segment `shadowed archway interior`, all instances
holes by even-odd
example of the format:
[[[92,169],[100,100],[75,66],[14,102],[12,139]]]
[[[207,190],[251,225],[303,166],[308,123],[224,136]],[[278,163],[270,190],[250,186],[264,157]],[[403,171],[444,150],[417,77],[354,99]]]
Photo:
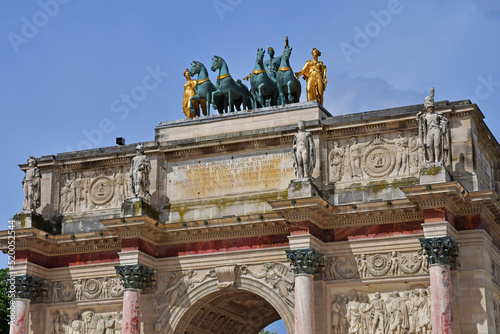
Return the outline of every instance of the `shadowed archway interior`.
[[[196,310],[190,319],[183,319],[187,325],[175,333],[190,334],[256,334],[268,325],[280,319],[278,312],[265,300],[261,297],[251,292],[234,289],[227,289],[221,294],[212,294],[198,301],[192,307]],[[186,313],[185,317],[190,317]]]

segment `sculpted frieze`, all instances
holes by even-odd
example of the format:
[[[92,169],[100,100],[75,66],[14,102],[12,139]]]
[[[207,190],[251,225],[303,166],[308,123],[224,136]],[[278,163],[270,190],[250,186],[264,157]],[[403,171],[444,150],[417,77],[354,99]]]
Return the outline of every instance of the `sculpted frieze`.
[[[421,250],[413,252],[400,252],[394,251],[389,253],[369,254],[361,254],[353,256],[326,257],[323,272],[323,278],[326,280],[338,280],[358,278],[367,278],[382,277],[399,276],[419,274],[424,274],[428,273],[429,260],[427,255]]]
[[[110,168],[97,170],[62,174],[60,178],[60,193],[59,210],[61,213],[80,212],[97,209],[102,209],[120,207],[123,201],[130,196],[130,188],[127,173],[121,166],[114,168]]]
[[[405,136],[404,131],[399,131],[393,135],[387,135],[392,138],[386,138],[379,134],[365,138],[361,143],[358,137],[352,137],[348,140],[334,141],[329,145],[330,149],[328,154],[329,178],[329,183],[344,182],[358,180],[369,180],[387,177],[401,177],[417,175],[423,160],[423,152],[419,146],[418,132],[414,132],[411,136]]]
[[[331,326],[331,334],[338,334],[393,333],[395,334],[408,333],[408,334],[419,333],[429,334],[432,333],[431,322],[431,308],[430,289],[421,288],[403,291],[395,291],[387,293],[384,298],[381,293],[376,292],[371,298],[361,291],[352,290],[345,294],[337,294],[332,297]]]
[[[101,278],[79,279],[72,281],[61,281],[50,283],[50,295],[49,302],[65,302],[89,300],[106,299],[121,298],[123,295],[123,287],[120,281],[119,277],[105,277]]]
[[[93,309],[85,309],[83,310],[77,310],[73,312],[64,310],[56,310],[51,312],[51,320],[49,333],[58,334],[120,334],[121,332],[122,312],[112,312],[98,313]],[[68,312],[73,313],[73,315],[68,314]]]

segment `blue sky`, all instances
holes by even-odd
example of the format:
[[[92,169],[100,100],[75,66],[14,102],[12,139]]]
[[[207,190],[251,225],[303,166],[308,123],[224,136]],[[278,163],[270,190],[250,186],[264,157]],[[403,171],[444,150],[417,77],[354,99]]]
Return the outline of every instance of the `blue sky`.
[[[38,157],[71,150],[114,145],[115,137],[125,136],[127,143],[153,140],[157,122],[184,118],[181,108],[184,79],[183,70],[189,67],[192,60],[200,61],[209,67],[212,56],[219,55],[225,59],[234,78],[243,78],[253,69],[257,48],[274,47],[278,56],[282,51],[286,35],[292,47],[291,66],[297,72],[311,56],[312,47],[318,48],[328,69],[328,82],[324,105],[333,115],[352,113],[422,103],[431,86],[436,87],[436,100],[456,100],[469,99],[478,104],[485,116],[485,121],[496,137],[500,139],[500,66],[500,4],[499,0],[414,1],[309,1],[212,0],[170,1],[96,1],[57,0],[25,1],[5,0],[0,3],[0,84],[1,134],[5,148],[1,168],[3,190],[0,203],[0,216],[6,229],[8,219],[22,208],[22,174],[17,166],[31,155]],[[144,77],[156,72],[155,79],[144,91]],[[147,92],[133,100],[126,100],[133,92]],[[6,259],[2,256],[0,266],[6,266]],[[304,90],[300,100],[306,101]],[[211,72],[212,82],[217,76]]]

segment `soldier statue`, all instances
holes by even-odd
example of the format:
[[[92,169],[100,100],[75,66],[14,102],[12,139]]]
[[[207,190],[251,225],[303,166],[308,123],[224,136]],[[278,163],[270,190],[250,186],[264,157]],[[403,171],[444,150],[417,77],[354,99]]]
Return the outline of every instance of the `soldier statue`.
[[[315,148],[314,142],[311,133],[305,130],[305,125],[304,121],[298,121],[298,133],[294,135],[293,146],[294,164],[295,172],[296,179],[311,178],[316,163]]]
[[[36,160],[33,156],[28,159],[28,168],[24,177],[22,184],[24,191],[24,198],[23,211],[31,211],[35,212],[37,208],[41,205],[40,201],[41,193],[41,189],[40,185],[41,181],[41,174],[39,170],[36,165]]]
[[[430,95],[424,99],[424,111],[419,112],[416,117],[419,128],[419,135],[421,146],[424,152],[427,165],[444,166],[448,158],[449,144],[449,120],[441,113],[436,113],[434,109],[434,87],[432,87],[430,91]]]
[[[139,197],[146,198],[150,195],[149,192],[149,174],[151,169],[151,165],[149,160],[144,154],[144,147],[142,143],[139,143],[136,148],[137,155],[132,159],[130,171],[131,187],[133,197]]]

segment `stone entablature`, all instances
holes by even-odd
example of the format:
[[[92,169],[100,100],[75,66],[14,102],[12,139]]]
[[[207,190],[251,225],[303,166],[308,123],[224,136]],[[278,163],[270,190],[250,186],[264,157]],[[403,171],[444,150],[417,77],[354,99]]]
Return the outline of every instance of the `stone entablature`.
[[[405,198],[399,187],[418,185],[421,171],[425,163],[424,153],[419,144],[415,114],[422,109],[420,105],[342,116],[331,116],[314,101],[278,108],[265,108],[261,110],[162,123],[156,128],[156,141],[145,143],[144,151],[151,164],[150,202],[153,208],[160,211],[162,222],[186,221],[261,212],[270,209],[266,202],[285,198],[289,179],[293,177],[293,160],[291,146],[297,120],[304,120],[308,131],[313,135],[318,165],[313,175],[319,188],[333,205]],[[88,216],[116,217],[124,199],[131,196],[129,171],[135,145],[124,146],[62,154],[37,159],[38,167],[42,174],[41,212],[46,220],[51,220],[56,224],[63,223],[63,234],[78,230],[100,230],[103,226]],[[493,187],[496,183],[494,170],[498,164],[498,145],[484,139],[485,133],[481,112],[476,106],[465,101],[453,102],[436,102],[436,110],[450,120],[451,144],[448,167],[452,177],[463,184],[469,192]],[[238,200],[237,195],[245,194],[248,202]],[[218,200],[221,196],[225,197],[224,204]],[[474,170],[473,157],[478,161]]]

